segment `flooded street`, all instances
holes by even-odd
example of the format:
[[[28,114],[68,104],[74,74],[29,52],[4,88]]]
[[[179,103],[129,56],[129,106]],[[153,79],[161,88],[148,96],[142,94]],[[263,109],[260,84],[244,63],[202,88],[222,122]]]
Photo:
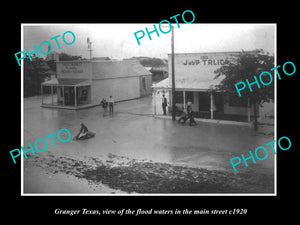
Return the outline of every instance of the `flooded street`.
[[[273,136],[266,133],[256,133],[249,127],[198,122],[198,126],[194,127],[179,124],[169,119],[161,119],[152,117],[152,97],[118,103],[115,107],[114,115],[104,114],[100,106],[80,110],[52,109],[39,107],[41,102],[39,97],[24,98],[24,135],[23,146],[28,149],[28,142],[34,143],[36,139],[44,137],[63,128],[67,128],[72,134],[71,141],[64,143],[60,142],[55,134],[54,139],[56,146],[52,146],[51,139],[47,137],[48,145],[47,151],[39,153],[24,160],[24,193],[154,193],[198,193],[219,193],[230,192],[234,193],[251,192],[273,192],[273,176],[274,156],[271,149],[268,158],[255,164],[249,161],[249,167],[241,164],[237,167],[238,171],[235,176],[229,159],[242,154],[249,155],[249,151],[274,140]],[[85,124],[89,130],[97,134],[94,138],[82,141],[72,140],[79,131],[81,122]],[[203,182],[203,172],[212,178],[224,181],[218,189],[214,189],[208,177],[208,186],[199,185]],[[236,177],[240,180],[241,185],[245,181],[245,187],[250,183],[258,184],[257,190],[248,188],[243,191],[243,187],[238,187]],[[186,188],[177,189],[179,176],[184,181]],[[161,188],[150,190],[150,182],[155,183],[160,182]],[[124,183],[135,183],[132,179],[133,174],[137,174],[135,178],[137,188],[129,187]],[[165,178],[174,176],[174,179],[164,186]],[[166,189],[166,186],[174,185],[175,190]],[[37,142],[40,149],[44,148],[43,143]],[[247,174],[248,179],[242,180],[243,174]],[[148,168],[143,177],[142,170]],[[248,178],[256,178],[257,183]],[[119,180],[123,185],[115,184]],[[193,176],[194,180],[186,177]],[[112,180],[114,176],[120,178]],[[150,174],[154,175],[152,180]],[[262,184],[263,179],[266,183]],[[234,186],[232,182],[236,182]]]

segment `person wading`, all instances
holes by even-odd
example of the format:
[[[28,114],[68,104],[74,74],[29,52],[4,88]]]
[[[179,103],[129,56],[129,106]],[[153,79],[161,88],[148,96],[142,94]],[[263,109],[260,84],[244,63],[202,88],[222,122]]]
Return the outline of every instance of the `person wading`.
[[[113,113],[114,107],[114,100],[111,95],[108,100],[109,110],[110,113]]]
[[[107,109],[108,103],[106,100],[106,99],[103,98],[100,103],[101,107],[102,105],[103,111],[103,116],[106,116]]]

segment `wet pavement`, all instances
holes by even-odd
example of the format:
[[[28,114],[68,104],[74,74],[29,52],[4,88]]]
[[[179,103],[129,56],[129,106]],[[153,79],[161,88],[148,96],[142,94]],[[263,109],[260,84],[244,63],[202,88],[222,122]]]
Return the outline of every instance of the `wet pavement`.
[[[150,193],[151,190],[140,187],[149,186],[150,173],[159,174],[155,168],[163,167],[167,171],[175,170],[179,171],[171,183],[176,181],[184,169],[188,168],[191,174],[209,173],[214,180],[224,172],[227,178],[237,177],[241,178],[245,174],[249,177],[264,177],[251,185],[252,189],[246,188],[248,179],[244,186],[234,189],[229,180],[223,182],[223,190],[210,188],[213,193],[236,192],[272,192],[274,157],[271,148],[267,159],[254,164],[248,160],[249,166],[242,165],[237,166],[238,173],[234,173],[229,159],[242,154],[249,155],[249,151],[274,140],[272,127],[264,127],[257,132],[250,128],[245,126],[218,124],[199,122],[197,127],[179,124],[168,119],[157,119],[152,116],[152,97],[117,103],[114,114],[104,113],[100,106],[87,109],[76,110],[40,108],[41,101],[40,97],[24,98],[24,146],[28,148],[28,142],[34,143],[37,138],[43,138],[51,133],[56,132],[62,128],[67,128],[71,133],[73,138],[79,131],[81,122],[85,123],[89,130],[97,134],[94,138],[82,141],[71,140],[65,144],[61,142],[54,136],[55,148],[48,137],[48,150],[24,160],[24,193],[139,193]],[[112,171],[113,163],[110,162],[109,156],[114,156],[113,162],[118,158],[126,161],[125,165],[118,165],[119,170],[114,172],[114,176],[120,176],[120,182],[126,180],[125,170],[129,175],[133,171],[149,167],[146,174],[148,178],[134,177],[139,188],[125,188],[126,185],[116,185],[116,180],[107,180],[108,176],[114,177],[107,171]],[[184,190],[174,190],[174,192],[191,192],[208,193],[207,189],[201,189],[196,181]],[[101,160],[101,166],[87,171],[79,168],[90,168],[90,161]],[[127,163],[133,160],[139,162],[138,167],[130,171]],[[68,163],[74,159],[81,163],[73,165],[72,169],[68,168]],[[108,175],[96,179],[95,171]],[[172,192],[172,190],[164,189],[155,189],[154,192]],[[37,142],[40,149],[44,149],[43,142]],[[268,180],[267,184],[261,185],[262,180]],[[135,183],[131,177],[127,177],[131,183]],[[61,159],[66,163],[61,167]],[[153,183],[158,181],[153,176]],[[166,178],[171,174],[166,172]],[[167,181],[159,180],[162,184]],[[185,179],[186,184],[190,183]]]

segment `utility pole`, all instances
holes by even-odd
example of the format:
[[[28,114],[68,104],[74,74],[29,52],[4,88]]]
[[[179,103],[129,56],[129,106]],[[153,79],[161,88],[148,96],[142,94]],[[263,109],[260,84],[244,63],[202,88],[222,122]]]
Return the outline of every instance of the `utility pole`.
[[[176,121],[176,107],[175,102],[176,104],[175,100],[176,102],[175,95],[175,68],[174,64],[175,66],[174,59],[174,28],[172,25],[172,45],[171,43],[172,49],[172,120]]]
[[[92,60],[92,43],[89,38],[88,36],[87,41],[87,43],[90,54],[90,60]]]
[[[172,30],[171,45],[172,56],[171,57],[172,65],[171,63],[172,68],[172,72],[171,76],[172,82],[172,120],[175,121],[176,119],[176,109],[175,88],[175,66],[174,57],[174,28],[175,28],[172,24],[171,26]],[[164,25],[163,27],[165,27]]]

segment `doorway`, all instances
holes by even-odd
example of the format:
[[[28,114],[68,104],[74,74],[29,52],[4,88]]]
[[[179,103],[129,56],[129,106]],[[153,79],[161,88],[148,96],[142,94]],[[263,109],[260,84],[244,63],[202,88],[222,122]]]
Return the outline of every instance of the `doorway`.
[[[64,89],[64,104],[67,106],[74,106],[75,104],[75,99],[74,86],[65,86]]]
[[[205,112],[210,111],[210,93],[208,92],[200,92],[198,93],[199,105],[199,112]]]

